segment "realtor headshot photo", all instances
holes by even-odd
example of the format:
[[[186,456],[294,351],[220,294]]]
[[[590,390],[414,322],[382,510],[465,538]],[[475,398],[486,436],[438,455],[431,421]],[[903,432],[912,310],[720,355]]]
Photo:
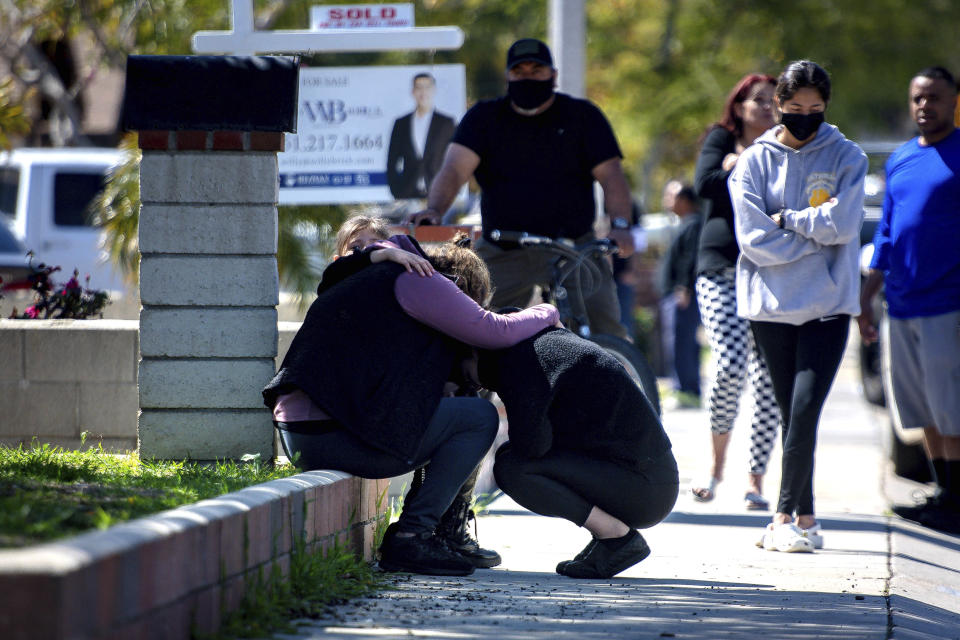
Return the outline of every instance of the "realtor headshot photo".
[[[394,123],[388,148],[387,167],[387,180],[391,194],[397,199],[425,198],[432,180],[441,166],[446,147],[454,132],[456,124],[452,117],[435,110],[436,81],[432,74],[423,72],[413,76],[411,93],[415,103],[415,110],[399,118]]]

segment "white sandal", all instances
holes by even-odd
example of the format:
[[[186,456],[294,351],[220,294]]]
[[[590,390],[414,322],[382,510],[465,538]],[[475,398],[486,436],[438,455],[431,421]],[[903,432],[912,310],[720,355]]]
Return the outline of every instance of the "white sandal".
[[[716,495],[716,487],[722,480],[712,477],[706,482],[695,483],[690,486],[690,491],[695,501],[706,503],[713,500]],[[704,495],[700,495],[700,491],[706,494]]]

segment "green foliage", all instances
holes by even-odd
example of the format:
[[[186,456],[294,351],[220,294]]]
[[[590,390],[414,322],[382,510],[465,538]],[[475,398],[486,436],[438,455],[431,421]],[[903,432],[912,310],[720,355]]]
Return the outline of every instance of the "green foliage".
[[[66,450],[34,441],[29,447],[0,447],[0,548],[25,546],[98,528],[234,491],[244,487],[297,473],[297,469],[289,465],[277,466],[262,463],[258,458],[245,462],[221,461],[211,464],[183,461],[142,460],[135,453],[120,455],[105,453],[100,445],[81,451]]]
[[[377,497],[376,508],[379,515],[375,528],[373,538],[373,546],[374,550],[378,550],[382,544],[388,525],[399,516],[400,509],[395,506],[393,501],[389,501],[387,513],[382,513],[384,500],[390,500],[387,496],[389,487],[386,487]]]
[[[129,133],[122,140],[120,148],[124,153],[122,162],[111,169],[105,181],[104,187],[91,204],[91,218],[94,224],[104,230],[104,247],[113,263],[117,266],[129,284],[135,285],[139,279],[139,266],[140,256],[138,244],[138,228],[140,203],[139,166],[141,155],[138,146],[136,133]]]
[[[336,542],[324,552],[307,550],[301,541],[291,551],[289,575],[284,576],[277,566],[267,578],[261,573],[258,578],[247,590],[239,607],[226,616],[219,632],[213,635],[193,633],[194,640],[225,640],[233,638],[262,638],[278,632],[296,633],[291,620],[302,618],[318,618],[329,612],[329,606],[349,599],[369,595],[388,586],[384,577]]]
[[[348,215],[348,208],[336,205],[278,206],[278,268],[281,284],[284,288],[292,291],[297,295],[299,306],[303,308],[308,297],[316,288],[323,269],[334,251],[336,231]]]
[[[87,286],[82,286],[79,281],[79,271],[75,269],[72,276],[66,283],[58,285],[52,281],[51,276],[62,269],[58,266],[49,266],[42,263],[38,266],[33,264],[34,255],[32,251],[27,253],[32,272],[23,280],[0,287],[0,299],[4,298],[1,292],[6,289],[32,289],[34,293],[33,302],[25,308],[21,315],[14,306],[10,318],[18,319],[84,319],[94,316],[102,316],[102,311],[109,301],[109,296],[105,291],[89,289],[89,275],[85,280]]]
[[[607,113],[623,149],[628,179],[652,210],[658,208],[661,189],[669,178],[691,179],[702,133],[717,117],[727,92],[743,74],[759,71],[776,75],[790,59],[811,58],[831,72],[834,90],[827,118],[852,139],[903,139],[913,134],[906,107],[907,82],[916,70],[935,63],[960,71],[960,52],[950,25],[960,23],[960,3],[943,0],[797,0],[787,3],[764,0],[609,0],[587,3],[587,95]],[[229,28],[229,3],[225,0],[88,0],[80,3],[55,0],[12,0],[13,8],[0,34],[30,32],[34,39],[74,35],[82,31],[93,35],[99,53],[87,65],[122,68],[127,54],[190,54],[190,38],[196,30]],[[459,51],[376,52],[304,55],[306,65],[340,65],[465,63],[469,103],[504,93],[504,53],[515,38],[547,36],[547,3],[542,0],[414,0],[418,26],[458,25],[465,31],[465,43]],[[340,207],[281,207],[280,272],[286,287],[305,294],[316,282],[317,257],[329,254],[321,242],[345,215]],[[339,4],[339,0],[255,0],[254,11],[258,29],[305,29],[311,5]],[[133,184],[121,183],[115,191],[129,190],[126,200],[105,196],[116,211],[103,217],[111,233],[110,253],[135,277],[136,253],[126,202],[134,202]],[[0,147],[10,130],[4,120],[4,101],[0,96]]]
[[[24,134],[28,132],[30,127],[29,121],[25,114],[22,101],[15,101],[13,79],[8,77],[0,81],[0,148],[9,150],[11,147],[10,134]]]
[[[614,0],[588,4],[588,95],[604,109],[615,128],[626,156],[625,163],[635,191],[644,193],[651,210],[658,208],[661,186],[670,178],[692,179],[700,138],[707,126],[718,119],[725,96],[742,75],[761,71],[776,76],[789,61],[805,57],[817,61],[830,72],[835,90],[826,117],[852,139],[901,139],[912,135],[913,128],[907,117],[906,92],[910,77],[919,69],[936,63],[960,70],[960,51],[954,46],[955,34],[944,26],[960,21],[960,5],[943,0],[923,0],[907,4],[894,0],[799,0],[789,3],[760,0],[666,0]]]

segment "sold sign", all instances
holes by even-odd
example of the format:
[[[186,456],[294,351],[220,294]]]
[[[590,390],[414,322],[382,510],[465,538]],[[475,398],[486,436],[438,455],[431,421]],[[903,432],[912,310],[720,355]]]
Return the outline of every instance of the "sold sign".
[[[414,8],[412,3],[398,4],[340,5],[324,5],[311,7],[310,16],[310,25],[312,30],[335,29],[390,28],[409,29],[414,27]]]

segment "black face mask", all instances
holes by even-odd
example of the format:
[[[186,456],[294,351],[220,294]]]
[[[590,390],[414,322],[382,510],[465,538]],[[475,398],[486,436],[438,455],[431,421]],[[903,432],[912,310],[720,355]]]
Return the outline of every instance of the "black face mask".
[[[537,108],[549,100],[553,93],[553,88],[554,80],[552,78],[545,80],[526,79],[518,80],[513,80],[508,82],[508,95],[515,104],[522,109],[528,110]]]
[[[819,127],[824,121],[824,112],[814,112],[808,114],[786,113],[781,113],[781,122],[794,137],[799,141],[803,141],[807,139],[817,131]]]

